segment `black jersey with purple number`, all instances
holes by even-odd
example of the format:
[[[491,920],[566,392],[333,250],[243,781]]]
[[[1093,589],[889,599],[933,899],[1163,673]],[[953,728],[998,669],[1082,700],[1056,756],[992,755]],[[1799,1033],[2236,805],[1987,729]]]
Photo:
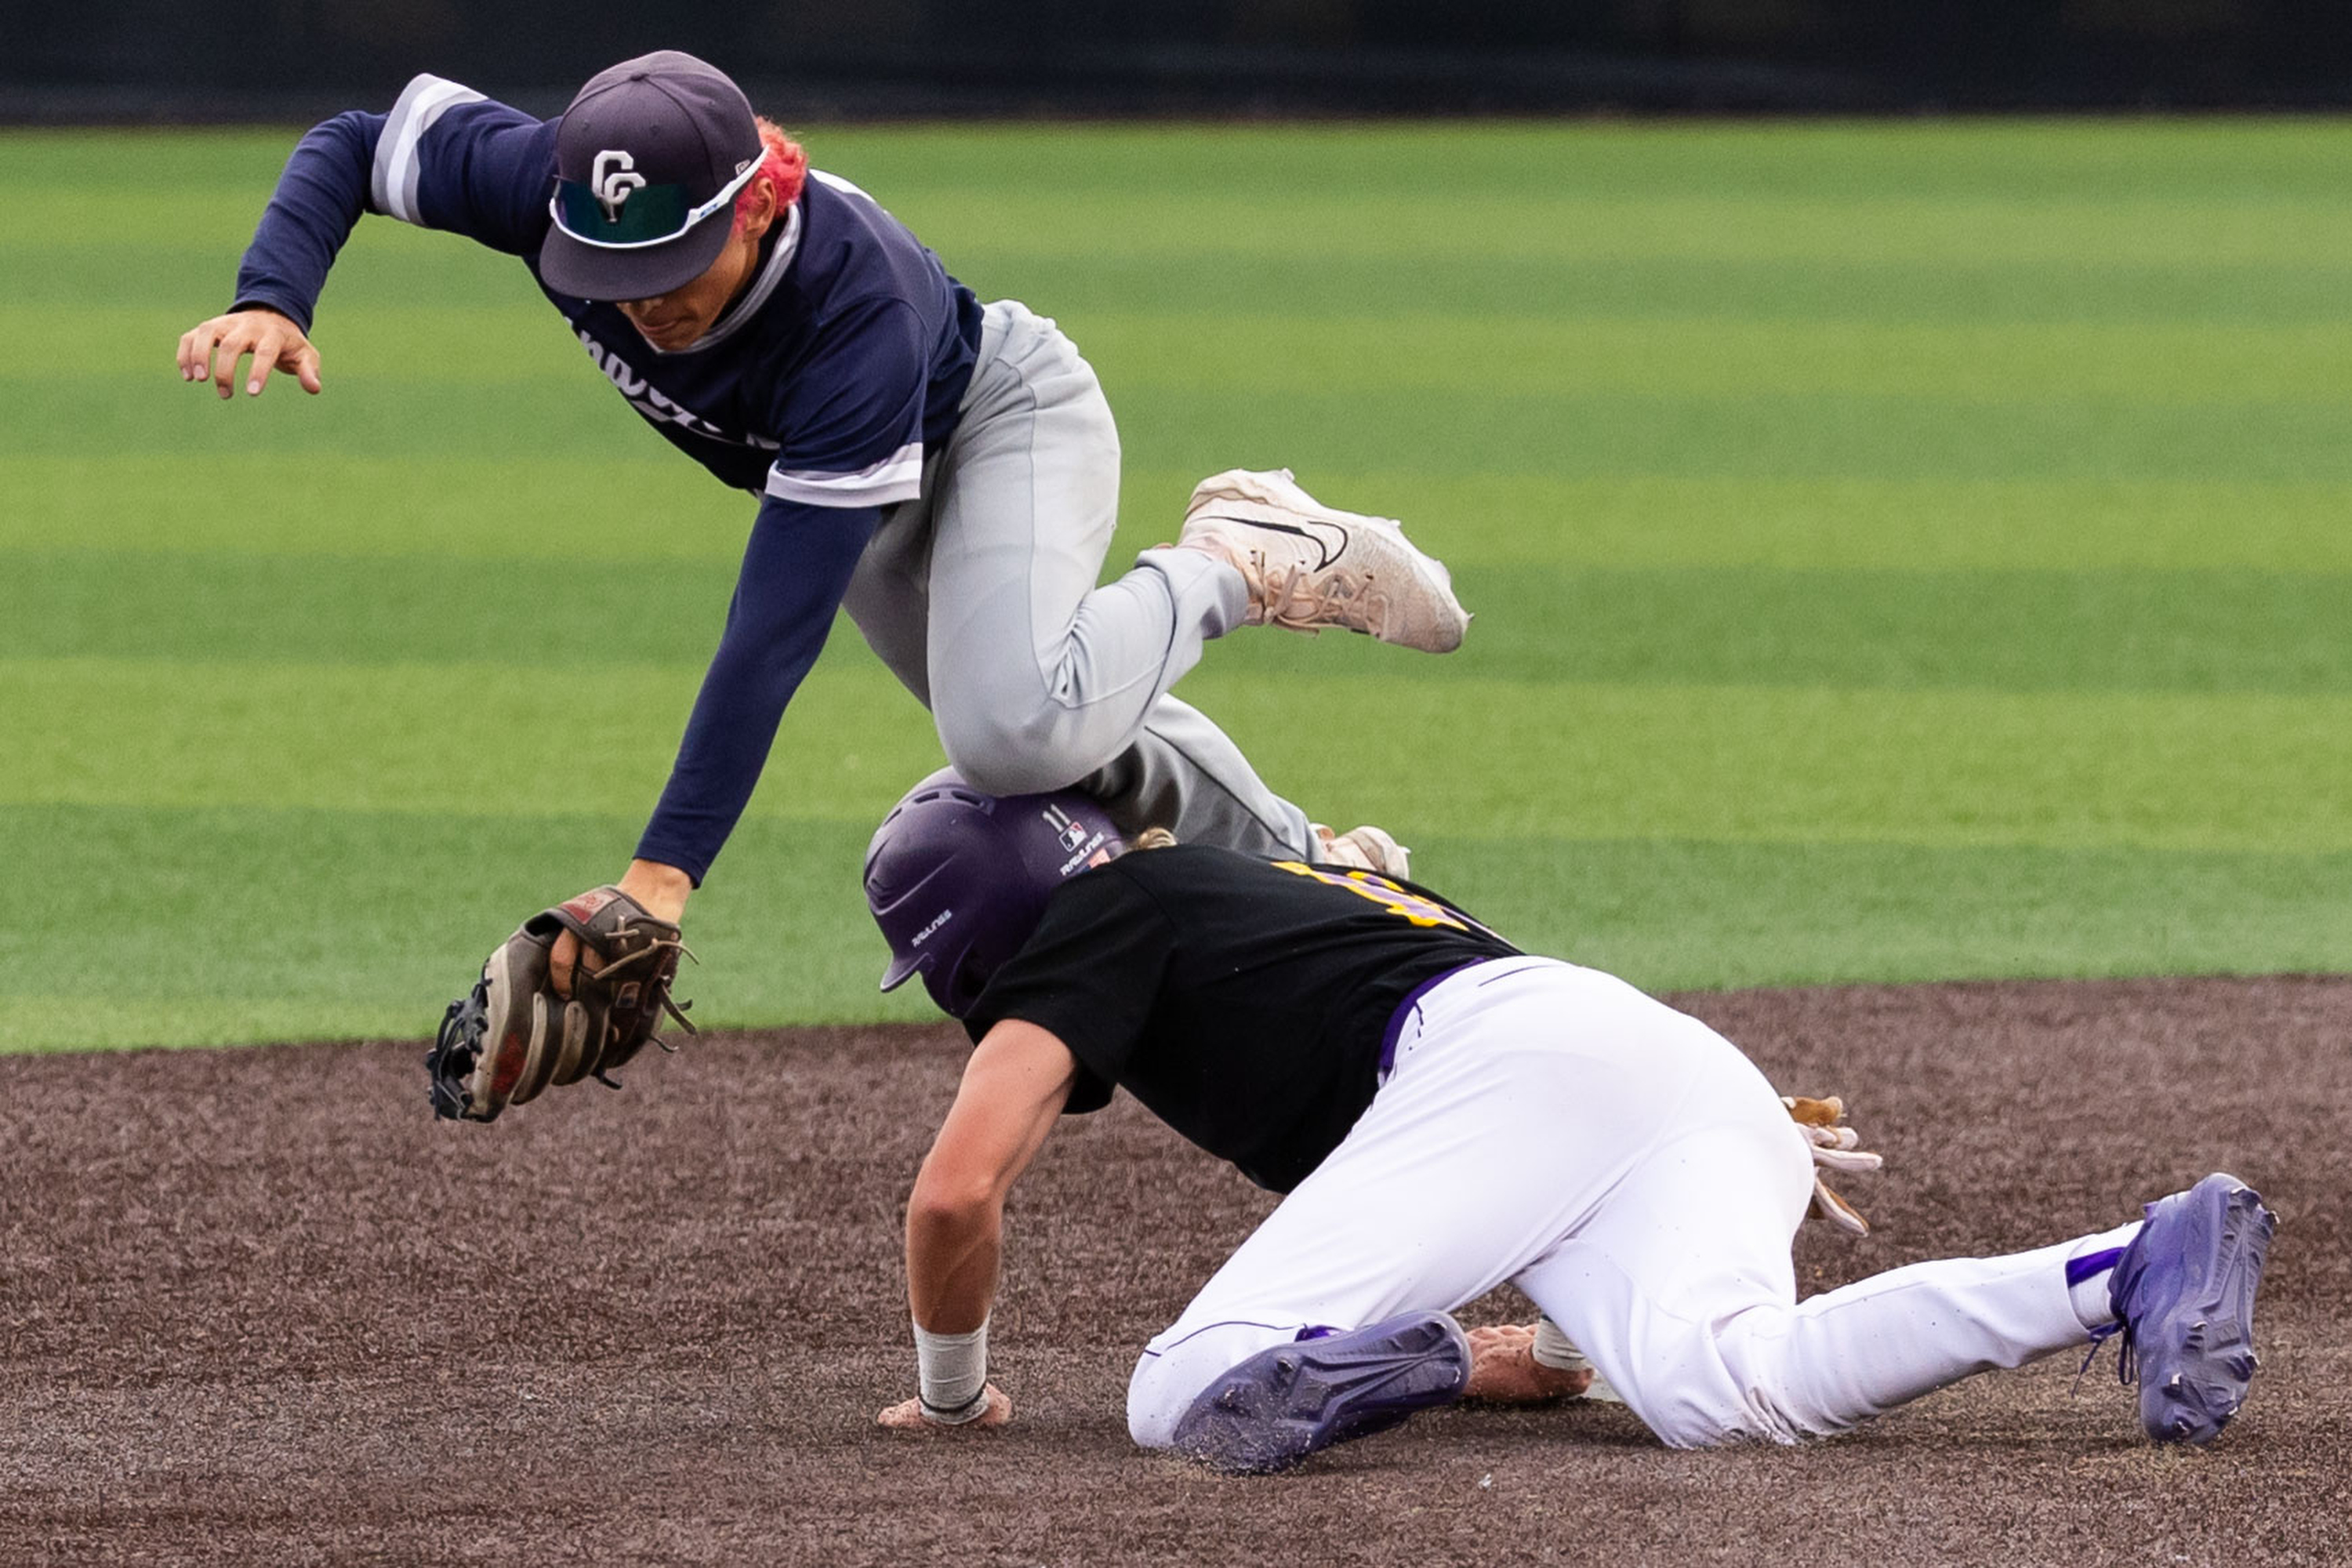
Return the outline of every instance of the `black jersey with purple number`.
[[[1257,858],[1221,848],[1185,846],[1126,854],[1057,888],[1031,942],[994,976],[966,1023],[975,1041],[1003,1018],[1024,1020],[1055,1033],[1079,1060],[1079,1077],[1066,1110],[1097,1110],[1122,1086],[1173,1129],[1272,1191],[1289,1192],[1339,1144],[1373,1098],[1389,1024],[1415,989],[1466,963],[1518,954],[1519,950],[1428,889],[1367,872]]]

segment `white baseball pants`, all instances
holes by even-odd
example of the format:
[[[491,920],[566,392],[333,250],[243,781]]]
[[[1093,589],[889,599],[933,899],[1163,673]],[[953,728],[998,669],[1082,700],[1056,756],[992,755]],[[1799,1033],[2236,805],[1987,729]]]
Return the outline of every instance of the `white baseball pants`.
[[[1246,609],[1246,584],[1233,567],[1194,550],[1149,550],[1123,578],[1096,586],[1117,521],[1120,450],[1114,421],[1095,374],[1055,324],[1011,300],[987,305],[982,343],[958,430],[927,462],[921,496],[887,510],[847,590],[845,606],[883,663],[931,710],[949,762],[973,785],[994,794],[1034,793],[1077,784],[1099,797],[1122,826],[1166,826],[1182,838],[1257,853],[1307,854],[1311,847],[1305,813],[1271,792],[1223,731],[1168,690],[1200,658],[1202,642],[1239,625]]]
[[[1722,1036],[1611,976],[1549,959],[1510,959],[1466,968],[1425,994],[1402,1032],[1392,1073],[1348,1138],[1262,1225],[1142,1355],[1129,1385],[1129,1427],[1138,1444],[1164,1447],[1192,1399],[1224,1370],[1309,1326],[1358,1327],[1412,1310],[1453,1310],[1513,1280],[1563,1330],[1651,1429],[1675,1447],[1833,1433],[1979,1370],[2015,1366],[2087,1340],[2064,1278],[2070,1256],[2127,1240],[2133,1227],[2011,1257],[1915,1264],[1798,1303],[1790,1247],[1810,1201],[1813,1168],[1807,1144],[1760,1072]]]

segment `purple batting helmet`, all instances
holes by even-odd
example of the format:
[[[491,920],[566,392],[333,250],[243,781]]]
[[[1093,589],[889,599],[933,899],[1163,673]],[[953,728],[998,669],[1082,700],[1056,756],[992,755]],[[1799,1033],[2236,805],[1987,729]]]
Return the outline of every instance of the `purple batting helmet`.
[[[864,881],[870,910],[893,952],[880,988],[888,992],[919,972],[933,1001],[951,1016],[966,1016],[992,975],[1026,942],[1040,920],[1047,897],[1064,879],[1121,853],[1125,842],[1096,800],[1074,791],[999,797],[978,792],[950,768],[929,775],[902,797],[877,831],[865,858]]]

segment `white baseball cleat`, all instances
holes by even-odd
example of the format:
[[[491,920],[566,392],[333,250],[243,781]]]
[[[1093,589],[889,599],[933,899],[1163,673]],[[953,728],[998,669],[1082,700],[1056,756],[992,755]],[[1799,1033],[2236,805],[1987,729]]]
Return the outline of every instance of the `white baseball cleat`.
[[[1178,544],[1225,559],[1242,572],[1249,585],[1250,607],[1245,625],[1272,625],[1308,634],[1333,626],[1374,636],[1381,640],[1431,652],[1450,652],[1461,644],[1470,617],[1454,597],[1446,566],[1408,542],[1398,521],[1326,508],[1296,484],[1289,470],[1255,471],[1233,469],[1201,481],[1192,496]]]
[[[1310,822],[1310,828],[1316,838],[1318,863],[1368,870],[1396,879],[1410,879],[1410,850],[1381,828],[1367,824],[1341,835],[1324,825]]]

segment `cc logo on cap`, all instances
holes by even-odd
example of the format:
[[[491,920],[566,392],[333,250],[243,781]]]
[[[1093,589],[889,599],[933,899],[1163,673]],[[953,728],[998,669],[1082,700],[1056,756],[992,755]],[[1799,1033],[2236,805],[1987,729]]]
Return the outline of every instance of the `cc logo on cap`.
[[[622,207],[633,191],[644,187],[647,183],[644,176],[634,172],[634,158],[625,150],[604,150],[597,154],[592,168],[592,188],[595,198],[603,208],[608,223],[618,223]]]

